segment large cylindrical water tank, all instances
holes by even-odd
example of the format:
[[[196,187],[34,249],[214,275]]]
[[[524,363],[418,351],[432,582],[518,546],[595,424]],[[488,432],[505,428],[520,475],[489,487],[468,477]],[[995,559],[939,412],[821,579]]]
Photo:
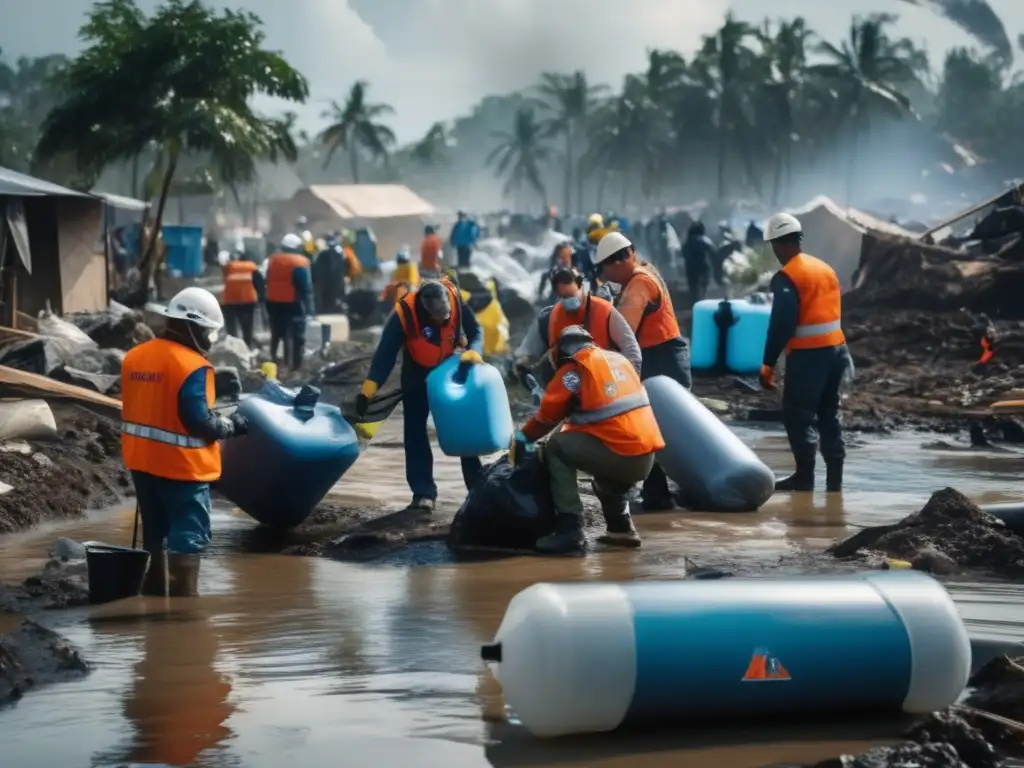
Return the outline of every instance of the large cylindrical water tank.
[[[859,709],[925,713],[951,705],[965,688],[971,665],[970,640],[956,608],[943,586],[925,574],[909,571],[774,579],[574,584],[536,584],[512,599],[493,644],[482,648],[513,712],[535,735],[548,736],[612,730],[622,725],[647,725],[695,718],[817,713]]]
[[[656,456],[666,475],[679,485],[684,504],[689,508],[703,511],[740,512],[757,511],[774,493],[775,477],[770,468],[723,422],[682,385],[666,376],[655,376],[645,380],[644,384],[666,445]]]

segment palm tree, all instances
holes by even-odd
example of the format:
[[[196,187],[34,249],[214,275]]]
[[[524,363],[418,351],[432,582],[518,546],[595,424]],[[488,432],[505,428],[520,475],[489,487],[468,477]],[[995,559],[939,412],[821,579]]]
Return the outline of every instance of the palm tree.
[[[447,150],[454,145],[454,141],[450,136],[445,124],[441,122],[433,124],[421,140],[416,143],[411,149],[410,156],[416,162],[424,166],[434,166],[445,160]]]
[[[796,130],[795,110],[803,95],[803,90],[807,85],[807,60],[808,46],[813,36],[802,17],[798,17],[790,21],[780,21],[776,29],[768,20],[759,34],[766,68],[759,90],[765,97],[766,106],[775,117],[776,128],[768,138],[773,142],[775,162],[773,173],[772,207],[778,206],[784,177],[792,175],[792,150],[794,142],[801,139]]]
[[[578,70],[569,75],[549,72],[543,73],[537,89],[543,101],[546,111],[551,113],[544,126],[550,135],[561,135],[565,140],[564,159],[564,206],[567,213],[571,211],[572,205],[571,194],[574,169],[575,166],[578,189],[577,203],[582,205],[582,165],[576,167],[578,160],[577,145],[584,133],[587,119],[600,97],[608,90],[604,85],[590,85],[584,72]]]
[[[158,232],[180,162],[188,156],[203,157],[235,182],[252,179],[259,158],[294,157],[294,144],[282,134],[282,120],[264,118],[251,109],[250,100],[258,94],[301,102],[309,95],[307,81],[278,54],[264,49],[259,20],[249,13],[213,10],[199,3],[169,2],[147,18],[131,0],[102,0],[93,7],[79,35],[88,47],[61,72],[59,83],[64,101],[48,112],[36,151],[43,162],[64,154],[72,155],[79,170],[93,180],[104,167],[156,150],[159,187],[153,229]],[[144,301],[157,266],[156,238],[150,238],[139,264],[142,282],[132,301]]]
[[[747,123],[743,112],[745,79],[755,58],[754,53],[746,44],[756,34],[751,25],[739,20],[729,11],[721,28],[713,35],[705,39],[704,43],[693,64],[693,71],[699,81],[715,96],[715,121],[718,133],[718,199],[725,199],[727,160],[730,150],[736,146],[736,137]]]
[[[383,117],[394,114],[393,108],[386,104],[371,104],[366,101],[368,85],[367,81],[357,81],[351,88],[343,106],[336,101],[332,102],[331,107],[323,116],[333,121],[319,134],[318,140],[328,149],[323,166],[326,170],[338,148],[347,150],[354,183],[359,184],[359,154],[362,149],[375,159],[387,159],[396,139],[394,132],[379,120]]]
[[[838,47],[824,40],[817,47],[827,62],[812,67],[812,71],[834,87],[839,95],[839,110],[849,126],[850,149],[848,154],[849,164],[847,172],[847,203],[851,206],[855,187],[857,152],[861,138],[869,130],[872,115],[880,113],[898,117],[914,114],[910,100],[899,88],[915,80],[928,69],[927,57],[907,38],[892,40],[887,33],[887,28],[897,20],[892,14],[873,14],[866,17],[855,16],[851,22],[847,39]]]
[[[547,192],[542,179],[541,166],[551,158],[551,149],[545,145],[546,128],[537,118],[536,111],[530,105],[518,108],[511,132],[492,132],[492,137],[500,141],[488,155],[484,164],[494,167],[498,176],[507,176],[504,187],[504,194],[515,192],[518,199],[524,181],[541,197],[543,204],[547,202]]]

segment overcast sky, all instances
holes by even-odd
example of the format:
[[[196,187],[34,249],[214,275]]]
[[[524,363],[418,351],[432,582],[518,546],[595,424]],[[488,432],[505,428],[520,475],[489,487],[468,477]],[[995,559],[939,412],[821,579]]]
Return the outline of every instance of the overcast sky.
[[[266,24],[269,46],[283,51],[289,60],[311,80],[312,99],[301,112],[304,126],[315,130],[321,122],[319,116],[331,98],[342,99],[351,82],[361,78],[371,81],[371,98],[391,103],[398,111],[392,123],[403,142],[417,138],[434,122],[464,113],[485,94],[510,91],[533,83],[540,71],[584,69],[593,80],[618,85],[625,73],[643,69],[647,49],[657,47],[692,52],[702,35],[715,29],[728,7],[749,20],[761,20],[769,7],[771,16],[804,15],[813,29],[836,41],[845,34],[851,14],[889,10],[900,14],[899,32],[927,45],[937,64],[947,48],[970,42],[956,27],[930,13],[893,0],[651,0],[287,0],[240,0],[227,5],[241,6],[260,15]],[[78,50],[77,30],[92,0],[0,0],[0,47],[8,57]],[[1024,0],[989,0],[1014,40],[1024,29]],[[151,10],[158,0],[138,0],[141,7]]]

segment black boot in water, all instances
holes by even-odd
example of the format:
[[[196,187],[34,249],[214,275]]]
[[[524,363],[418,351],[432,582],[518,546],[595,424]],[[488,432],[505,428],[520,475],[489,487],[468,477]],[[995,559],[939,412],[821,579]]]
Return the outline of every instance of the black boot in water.
[[[555,530],[551,533],[537,540],[535,547],[538,551],[547,554],[582,554],[586,547],[586,540],[583,528],[583,520],[582,515],[566,514],[557,514]]]
[[[812,460],[811,462],[797,462],[796,471],[791,475],[783,479],[775,481],[775,491],[794,492],[813,491],[815,478],[815,464]]]
[[[599,497],[606,526],[606,533],[598,538],[598,542],[611,546],[618,546],[632,548],[641,547],[641,541],[629,513],[628,500],[625,496]]]
[[[826,491],[832,493],[838,493],[842,491],[844,461],[841,459],[827,462]]]
[[[142,586],[142,594],[148,596],[167,597],[167,551],[159,550],[151,553],[150,562]]]

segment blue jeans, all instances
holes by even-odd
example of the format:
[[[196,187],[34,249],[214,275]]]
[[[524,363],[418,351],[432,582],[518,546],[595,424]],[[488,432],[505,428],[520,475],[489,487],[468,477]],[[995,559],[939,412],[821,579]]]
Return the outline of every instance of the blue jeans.
[[[208,483],[180,481],[163,478],[139,471],[131,471],[142,519],[143,548],[151,553],[165,550],[177,554],[194,554],[203,551],[211,542],[211,504],[210,487]]]
[[[406,375],[402,377],[404,414],[404,442],[407,482],[414,495],[432,499],[437,498],[437,488],[433,475],[433,457],[427,429],[427,420],[429,413],[425,375]],[[468,490],[472,487],[481,470],[482,465],[479,457],[463,457],[461,461],[463,478]],[[406,357],[403,363],[403,374],[412,363]]]

